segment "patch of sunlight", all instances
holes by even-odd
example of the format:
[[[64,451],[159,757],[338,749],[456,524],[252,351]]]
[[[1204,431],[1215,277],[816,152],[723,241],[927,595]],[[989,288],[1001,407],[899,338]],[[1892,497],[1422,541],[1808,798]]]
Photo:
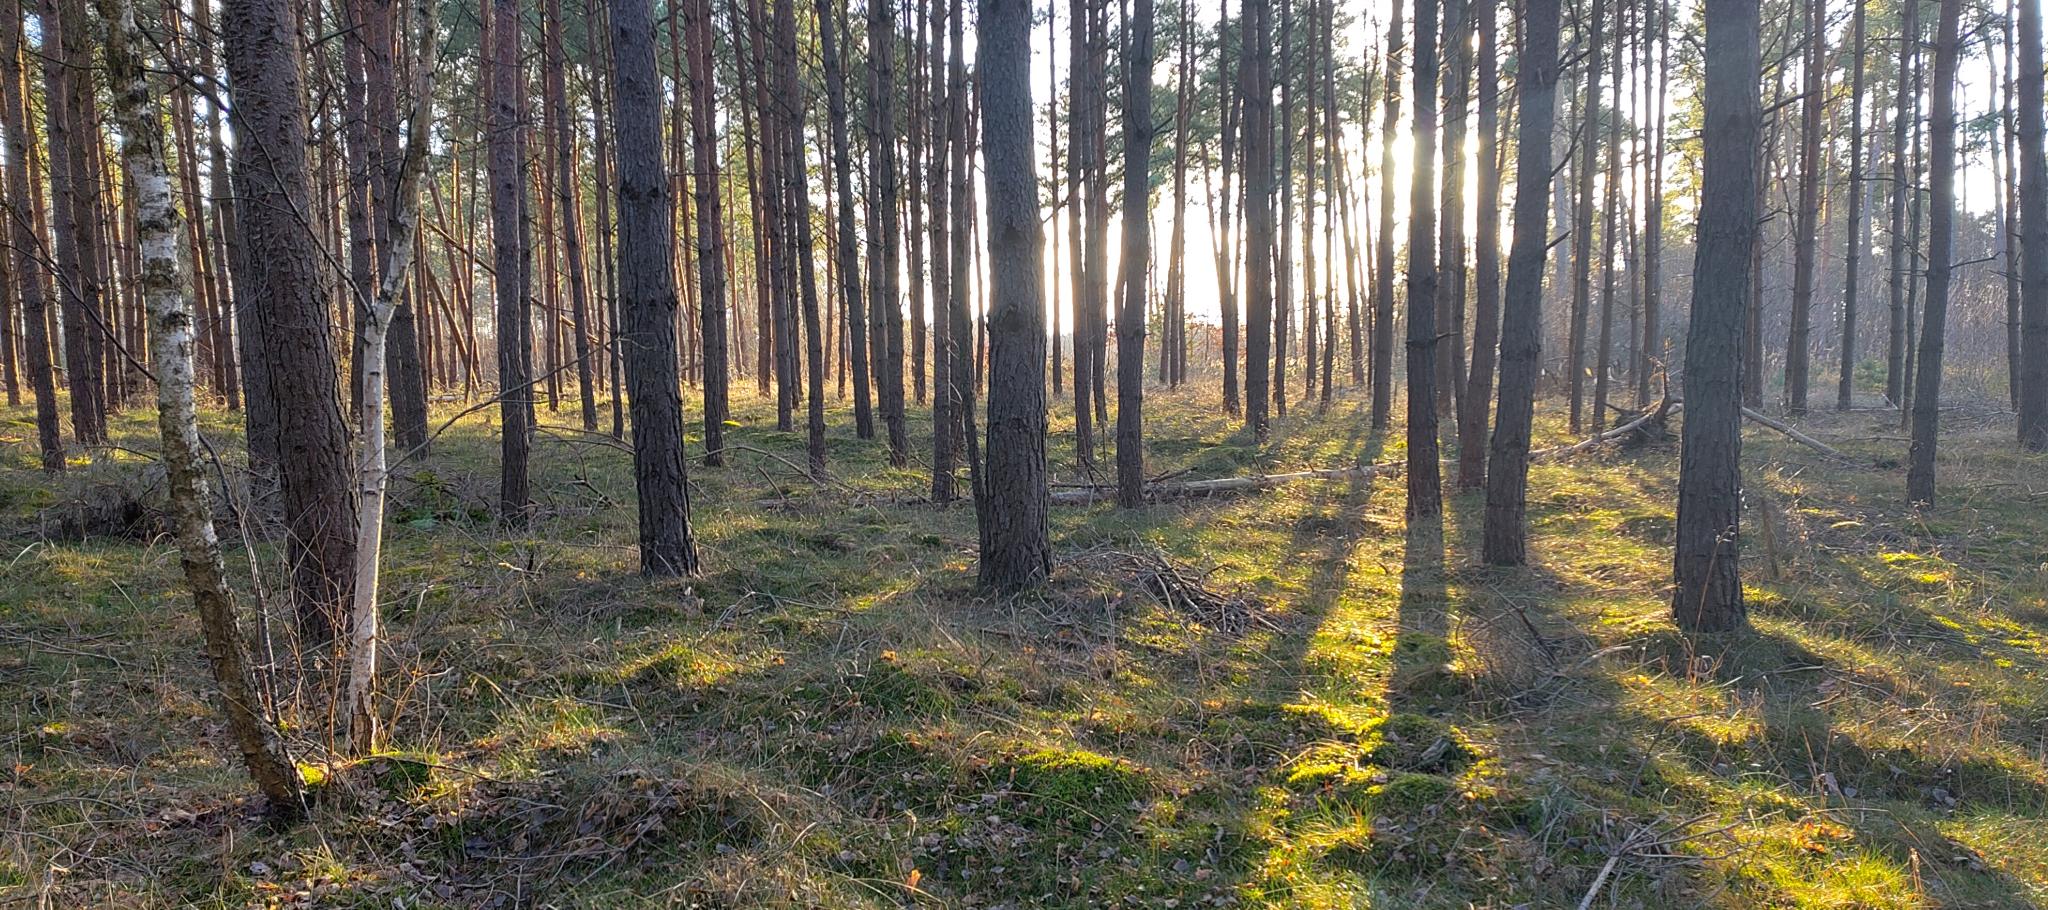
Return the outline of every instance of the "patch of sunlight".
[[[1751,872],[1767,890],[1770,905],[1813,910],[1905,910],[1927,906],[1920,879],[1910,863],[1858,841],[1853,832],[1837,822],[1809,818],[1759,828],[1745,853]]]
[[[476,742],[479,749],[507,752],[506,759],[512,761],[545,752],[566,753],[581,753],[619,737],[624,731],[605,717],[594,707],[566,697],[517,705],[503,715],[494,729]]]

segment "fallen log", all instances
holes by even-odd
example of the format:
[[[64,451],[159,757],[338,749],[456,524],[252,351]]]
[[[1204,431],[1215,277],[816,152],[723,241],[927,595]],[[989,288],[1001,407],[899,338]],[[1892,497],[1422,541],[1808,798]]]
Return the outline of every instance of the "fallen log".
[[[1577,442],[1531,451],[1529,457],[1531,461],[1540,461],[1576,455],[1604,444],[1626,438],[1640,431],[1653,422],[1661,426],[1669,415],[1682,409],[1682,403],[1666,398],[1657,405],[1626,423]]]
[[[1825,456],[1847,463],[1857,463],[1855,459],[1783,422],[1778,421],[1748,407],[1742,409],[1743,417],[1775,431]]]

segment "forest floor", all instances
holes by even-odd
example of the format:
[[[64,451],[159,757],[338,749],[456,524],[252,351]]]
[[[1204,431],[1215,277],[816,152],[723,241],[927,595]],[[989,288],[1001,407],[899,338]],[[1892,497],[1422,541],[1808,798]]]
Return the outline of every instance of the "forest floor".
[[[1404,523],[1401,479],[1297,483],[1255,495],[1162,503],[1131,513],[1106,505],[1054,507],[1055,581],[1013,601],[976,595],[972,507],[929,505],[924,468],[892,469],[834,401],[831,485],[802,478],[803,434],[773,431],[772,402],[741,401],[730,468],[691,468],[704,577],[685,584],[638,577],[629,455],[582,432],[543,429],[534,452],[538,520],[524,533],[493,526],[497,441],[484,414],[461,420],[396,481],[385,563],[390,751],[348,764],[321,760],[322,717],[291,718],[295,749],[318,785],[311,823],[267,831],[216,721],[192,612],[169,541],[146,534],[77,536],[36,517],[86,490],[143,474],[155,445],[151,410],[119,416],[116,448],[51,490],[33,469],[30,411],[0,417],[0,905],[52,907],[1222,907],[2027,907],[2048,902],[2048,461],[2014,455],[2008,417],[1963,410],[1947,418],[1940,508],[1903,507],[1902,437],[1889,413],[1821,414],[1799,425],[1851,454],[1841,465],[1758,427],[1747,438],[1746,578],[1755,632],[1688,643],[1667,618],[1677,452],[1672,440],[1537,465],[1531,473],[1532,568],[1500,571],[1475,564],[1482,496],[1455,494],[1442,523]],[[1399,459],[1400,436],[1371,433],[1362,400],[1341,394],[1326,416],[1300,405],[1254,446],[1204,385],[1148,399],[1150,469],[1191,479]],[[1074,481],[1072,423],[1062,402],[1052,446],[1056,479]],[[239,450],[236,417],[205,415],[218,450]],[[287,703],[320,704],[295,673],[276,674]],[[1546,401],[1537,445],[1568,440]],[[248,552],[234,548],[230,573],[250,585]],[[575,423],[570,403],[541,423]]]

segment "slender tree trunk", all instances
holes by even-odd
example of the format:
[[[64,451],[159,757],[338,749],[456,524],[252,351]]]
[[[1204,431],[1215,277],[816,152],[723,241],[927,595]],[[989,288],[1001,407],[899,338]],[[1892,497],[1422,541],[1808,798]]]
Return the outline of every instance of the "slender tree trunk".
[[[1267,440],[1269,429],[1272,327],[1275,307],[1272,120],[1270,7],[1267,0],[1244,0],[1239,24],[1245,56],[1242,67],[1241,86],[1244,108],[1241,121],[1244,168],[1246,257],[1245,268],[1248,318],[1245,378],[1245,421],[1259,443]]]
[[[890,465],[900,467],[908,462],[908,442],[903,393],[903,310],[898,271],[898,254],[901,237],[895,145],[894,8],[891,0],[872,0],[868,20],[870,90],[869,125],[871,181],[879,233],[871,243],[873,257],[869,277],[871,303],[880,332],[881,362],[877,365],[883,421],[887,431]]]
[[[2019,440],[2025,449],[2036,452],[2048,450],[2048,152],[2044,152],[2044,101],[2043,30],[2041,5],[2021,0],[2018,21],[2019,50],[2015,89],[2019,154],[2019,207],[2022,243],[2021,317],[2022,359],[2019,404]]]
[[[1549,238],[1550,185],[1554,150],[1552,142],[1558,91],[1560,0],[1530,0],[1524,5],[1517,92],[1519,117],[1513,230],[1503,306],[1498,407],[1490,447],[1483,535],[1483,560],[1490,565],[1520,565],[1526,563],[1526,504],[1528,457],[1535,390],[1541,367],[1543,273]]]
[[[1036,585],[1050,573],[1045,435],[1042,237],[1032,133],[1029,0],[980,0],[977,34],[982,90],[981,126],[988,202],[988,238],[991,290],[987,469],[975,483],[980,548],[979,584],[1004,592]]]
[[[933,459],[932,500],[938,503],[949,503],[958,497],[956,472],[957,456],[964,447],[960,437],[961,420],[955,410],[953,375],[951,226],[951,166],[954,146],[966,138],[951,131],[951,103],[947,82],[948,77],[946,31],[950,16],[949,5],[939,1],[933,11],[930,52],[918,62],[929,67],[929,110],[920,112],[928,121],[931,138],[929,216],[932,293],[931,303]]]
[[[1918,0],[1901,0],[1896,102],[1891,150],[1891,168],[1888,335],[1886,378],[1886,400],[1903,409],[1907,320],[1906,292],[1911,280],[1914,231],[1908,231],[1907,210],[1914,192],[1909,165],[1910,149],[1909,139],[1917,112],[1916,95],[1910,73],[1918,51]]]
[[[304,812],[301,777],[281,746],[274,723],[265,713],[236,617],[220,544],[214,529],[195,409],[195,324],[185,297],[185,281],[178,248],[181,217],[172,192],[166,144],[156,106],[157,88],[150,85],[138,52],[144,40],[129,0],[100,0],[100,12],[110,27],[104,56],[122,141],[122,157],[137,197],[138,247],[142,260],[137,278],[152,321],[150,343],[158,386],[159,428],[176,539],[187,585],[191,589],[227,729],[245,766],[276,819],[292,819]]]
[[[1960,2],[1940,3],[1930,101],[1930,176],[1928,269],[1911,412],[1911,437],[1907,484],[1909,501],[1930,506],[1936,502],[1936,453],[1939,434],[1940,395],[1946,340],[1946,321],[1953,267],[1952,256],[1955,215],[1955,171],[1959,163],[1957,149],[1956,79],[1960,55]]]
[[[1825,28],[1824,0],[1806,0],[1807,17],[1800,161],[1800,185],[1794,241],[1794,272],[1790,329],[1786,353],[1786,403],[1788,413],[1797,416],[1807,411],[1811,347],[1811,314],[1819,224],[1820,150],[1822,141]]]
[[[488,162],[494,257],[494,276],[501,424],[500,519],[513,527],[525,525],[531,505],[528,462],[534,423],[531,368],[531,330],[528,295],[530,263],[526,230],[525,134],[520,111],[524,88],[519,69],[519,10],[516,0],[492,0],[489,42],[489,80]]]
[[[1118,504],[1126,509],[1142,506],[1144,481],[1143,416],[1144,351],[1151,242],[1150,166],[1153,134],[1152,85],[1154,0],[1135,0],[1124,47],[1125,84],[1124,139],[1124,209],[1121,259],[1124,275],[1122,306],[1118,318],[1118,400],[1116,442]]]
[[[1445,0],[1443,25],[1445,68],[1442,74],[1443,167],[1441,177],[1441,209],[1439,214],[1437,320],[1440,331],[1436,365],[1435,397],[1439,418],[1454,417],[1456,403],[1463,397],[1459,387],[1465,379],[1464,326],[1466,302],[1466,256],[1465,209],[1467,110],[1471,67],[1467,41],[1466,0]]]
[[[1394,241],[1395,165],[1395,144],[1386,138],[1396,136],[1401,101],[1399,93],[1403,0],[1394,0],[1387,37],[1386,65],[1383,80],[1385,99],[1381,133],[1378,235],[1376,252],[1371,351],[1371,425],[1374,430],[1384,430],[1389,424],[1392,396],[1395,252]]]
[[[1460,489],[1477,489],[1486,483],[1486,434],[1500,329],[1500,276],[1499,221],[1501,174],[1497,154],[1499,131],[1498,29],[1496,0],[1475,0],[1478,37],[1478,161],[1475,271],[1475,299],[1470,370],[1458,402],[1459,459],[1457,484]]]
[[[1692,305],[1685,364],[1685,412],[1674,563],[1673,614],[1685,632],[1727,632],[1747,624],[1739,573],[1742,313],[1749,305],[1751,256],[1758,224],[1755,209],[1760,123],[1760,9],[1751,0],[1707,0],[1705,61],[1702,207],[1698,223]]]
[[[817,0],[820,38],[826,78],[832,152],[832,174],[836,187],[837,264],[842,311],[845,315],[851,364],[856,434],[861,439],[873,439],[874,430],[870,399],[867,327],[867,317],[863,303],[855,225],[843,59],[838,40],[845,36],[844,14],[835,0]],[[693,105],[693,112],[700,108],[705,111],[697,142],[701,148],[712,134],[709,91]],[[707,71],[710,63],[708,23],[702,58]],[[700,212],[705,208],[700,195]]]
[[[699,565],[691,530],[677,358],[676,323],[678,300],[670,246],[670,192],[662,161],[660,82],[656,72],[652,15],[647,0],[612,0],[610,33],[617,94],[618,211],[623,340],[626,344],[642,573],[661,576],[696,575]],[[706,0],[690,0],[697,14],[704,15]]]
[[[1864,220],[1864,142],[1863,126],[1865,61],[1866,0],[1852,0],[1854,5],[1852,14],[1851,109],[1848,125],[1850,170],[1847,191],[1849,209],[1843,287],[1842,322],[1836,410],[1849,411],[1853,401],[1861,259],[1866,238],[1862,231]]]
[[[1406,514],[1412,519],[1432,518],[1441,513],[1440,465],[1438,459],[1438,419],[1435,395],[1437,345],[1437,264],[1434,257],[1437,130],[1437,0],[1415,0],[1415,43],[1412,74],[1414,160],[1410,202],[1407,276],[1409,321],[1407,337],[1407,483]]]
[[[1616,250],[1619,239],[1629,230],[1620,208],[1621,160],[1621,91],[1623,86],[1626,33],[1624,17],[1626,6],[1617,10],[1610,87],[1612,96],[1607,108],[1607,129],[1603,208],[1601,215],[1601,271],[1602,281],[1598,334],[1594,354],[1592,428],[1595,433],[1605,430],[1609,398],[1617,273]]]
[[[0,125],[6,132],[6,184],[14,279],[19,288],[23,321],[22,347],[24,364],[36,406],[36,425],[41,468],[56,474],[66,469],[51,358],[44,263],[38,251],[42,249],[41,237],[36,228],[34,194],[28,163],[34,141],[27,124],[22,34],[24,27],[21,0],[14,0],[0,8],[7,20],[0,24],[0,82]]]
[[[415,71],[414,100],[403,157],[395,163],[396,181],[387,189],[386,210],[378,214],[385,220],[378,285],[365,317],[364,401],[356,497],[360,510],[349,622],[349,672],[345,685],[342,714],[346,723],[349,744],[360,753],[376,749],[379,735],[378,720],[373,703],[378,647],[378,582],[388,481],[384,421],[386,349],[399,307],[399,298],[417,250],[418,185],[425,167],[427,136],[432,122],[434,76],[437,65],[436,6],[424,3],[414,6],[421,52]]]
[[[1567,343],[1566,368],[1569,386],[1569,429],[1578,434],[1583,424],[1586,333],[1591,300],[1591,272],[1593,257],[1593,191],[1599,147],[1598,132],[1601,106],[1600,87],[1603,65],[1606,0],[1593,0],[1589,48],[1587,52],[1578,138],[1577,184],[1574,211],[1572,298]]]

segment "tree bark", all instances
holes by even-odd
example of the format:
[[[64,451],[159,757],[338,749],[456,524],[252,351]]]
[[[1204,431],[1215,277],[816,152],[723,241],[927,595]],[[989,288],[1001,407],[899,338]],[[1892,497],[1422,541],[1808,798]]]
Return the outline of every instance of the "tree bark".
[[[1928,266],[1911,412],[1911,435],[1907,483],[1909,501],[1930,506],[1936,503],[1936,450],[1938,445],[1940,397],[1946,337],[1946,321],[1953,267],[1952,257],[1955,216],[1955,170],[1958,164],[1957,146],[1956,79],[1960,54],[1960,3],[1941,3],[1938,20],[1930,103],[1929,220]]]
[[[1371,425],[1374,430],[1384,430],[1389,424],[1392,396],[1395,252],[1394,241],[1395,163],[1394,143],[1382,141],[1381,146],[1378,232],[1375,265],[1370,374],[1371,378]],[[1399,120],[1400,102],[1399,93],[1403,0],[1392,0],[1393,6],[1387,37],[1386,65],[1383,77],[1385,100],[1381,137],[1395,136]]]
[[[981,132],[987,182],[988,260],[990,264],[988,466],[977,483],[976,500],[980,550],[979,583],[985,588],[1010,592],[1040,583],[1050,572],[1051,550],[1047,527],[1049,500],[1046,478],[1042,245],[1032,127],[1029,0],[980,0],[977,33],[982,89]]]
[[[1124,47],[1125,85],[1123,137],[1125,154],[1121,265],[1124,275],[1121,310],[1118,316],[1118,398],[1116,448],[1119,505],[1127,509],[1142,506],[1144,477],[1143,420],[1144,347],[1151,248],[1150,160],[1153,139],[1152,76],[1154,41],[1154,0],[1135,0]]]
[[[288,0],[227,0],[222,20],[235,135],[234,185],[246,256],[243,300],[254,319],[276,432],[282,510],[286,527],[285,563],[292,567],[293,593],[304,647],[324,646],[338,633],[355,563],[356,505],[352,498],[348,433],[340,394],[330,312],[321,290],[318,246],[306,156],[307,140],[298,17]]]
[[[2040,4],[2022,1],[2018,18],[2019,61],[2016,70],[2017,125],[2019,152],[2019,211],[2022,231],[2021,332],[2022,336],[2019,411],[2019,439],[2027,451],[2048,451],[2048,152],[2044,152],[2044,111],[2043,18]]]
[[[677,358],[676,321],[678,302],[668,226],[671,222],[669,183],[663,169],[660,116],[661,90],[656,72],[652,16],[648,0],[611,0],[611,41],[617,93],[618,217],[623,340],[627,347],[626,375],[630,398],[642,574],[664,576],[694,576],[700,568],[691,530]],[[701,14],[705,0],[691,0]]]
[[[1437,344],[1437,264],[1434,257],[1437,123],[1437,0],[1416,0],[1414,22],[1415,42],[1412,72],[1414,162],[1410,198],[1407,276],[1409,321],[1407,337],[1407,492],[1405,512],[1412,519],[1429,519],[1441,513],[1440,467],[1438,460],[1438,417],[1435,395]]]
[[[1500,129],[1497,0],[1475,0],[1478,38],[1478,161],[1474,304],[1470,370],[1458,402],[1459,458],[1457,484],[1460,489],[1476,489],[1485,485],[1489,405],[1500,338],[1501,271],[1499,240],[1501,177],[1497,148]]]
[[[1819,225],[1819,200],[1824,98],[1825,23],[1824,0],[1806,0],[1807,22],[1801,137],[1799,202],[1797,207],[1794,246],[1794,272],[1790,326],[1786,354],[1786,404],[1788,413],[1797,417],[1807,411],[1811,348],[1811,315]]]
[[[1673,613],[1679,627],[1687,632],[1728,632],[1747,624],[1739,573],[1741,370],[1744,312],[1750,305],[1751,254],[1757,228],[1755,207],[1760,129],[1760,10],[1751,0],[1707,0],[1705,61],[1702,207],[1698,223],[1692,301],[1684,377],[1686,410],[1682,447],[1674,570]]]
[[[182,219],[173,195],[162,123],[153,100],[160,89],[150,85],[137,50],[145,44],[130,0],[100,0],[100,12],[110,25],[106,51],[106,67],[122,138],[122,158],[136,195],[138,248],[141,258],[137,281],[149,311],[154,369],[158,382],[159,428],[176,538],[187,586],[191,589],[228,732],[253,780],[268,801],[268,814],[279,820],[297,818],[304,810],[300,775],[281,747],[273,722],[265,714],[236,617],[220,544],[213,526],[194,401],[195,322],[185,296],[185,280],[177,246]]]
[[[37,251],[43,248],[34,217],[34,193],[27,165],[34,140],[27,127],[22,35],[24,27],[20,0],[14,0],[0,10],[7,18],[0,26],[0,125],[6,132],[6,191],[10,205],[8,216],[15,280],[19,289],[24,330],[21,347],[29,385],[35,399],[38,448],[42,470],[58,474],[66,468],[53,373],[44,266]]]
[[[488,163],[494,256],[494,279],[501,424],[500,520],[516,527],[525,525],[531,506],[528,462],[534,423],[531,366],[532,345],[528,295],[530,262],[526,225],[525,134],[521,119],[520,32],[517,0],[492,0],[488,40]]]
[[[1244,0],[1240,20],[1241,43],[1246,52],[1240,74],[1244,108],[1241,121],[1244,162],[1247,327],[1245,381],[1245,422],[1259,443],[1268,439],[1272,340],[1275,301],[1272,126],[1270,6],[1268,0]]]

